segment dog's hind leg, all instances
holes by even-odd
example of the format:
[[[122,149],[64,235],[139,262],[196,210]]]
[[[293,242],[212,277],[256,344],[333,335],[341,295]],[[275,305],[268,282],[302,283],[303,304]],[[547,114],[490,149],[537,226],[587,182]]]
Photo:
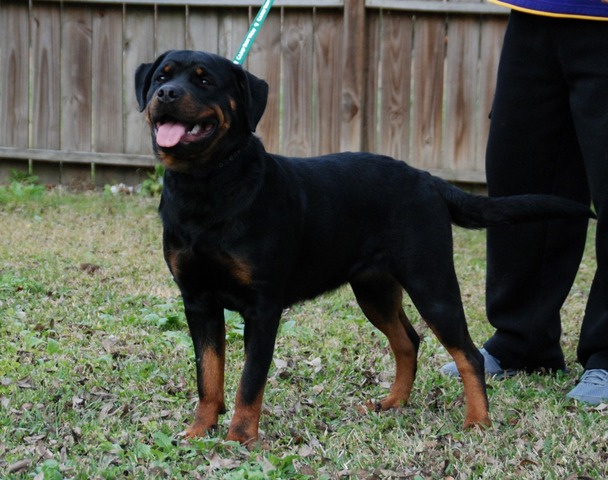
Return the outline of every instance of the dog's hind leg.
[[[412,254],[410,262],[404,272],[403,285],[420,314],[455,361],[463,382],[466,407],[464,426],[466,428],[477,425],[490,427],[489,409],[486,389],[483,357],[475,346],[468,332],[458,284],[450,249],[437,245],[435,249],[430,241],[426,246],[425,255]]]
[[[406,316],[401,304],[402,298],[402,287],[389,275],[372,274],[352,280],[351,285],[359,305],[370,322],[386,335],[395,358],[396,368],[395,377],[388,396],[376,404],[368,403],[368,408],[384,411],[393,408],[398,408],[408,403],[417,368],[417,355],[420,339]]]

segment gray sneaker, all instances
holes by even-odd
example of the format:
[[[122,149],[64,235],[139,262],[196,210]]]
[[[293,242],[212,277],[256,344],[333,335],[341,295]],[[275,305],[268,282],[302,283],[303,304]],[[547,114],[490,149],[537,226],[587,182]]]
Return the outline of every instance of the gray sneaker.
[[[517,369],[503,369],[500,365],[500,361],[488,352],[485,348],[481,348],[480,351],[484,358],[484,367],[487,375],[497,379],[503,379],[511,377],[522,371]],[[448,376],[461,377],[455,362],[451,362],[441,367],[440,372]]]
[[[567,397],[583,402],[594,405],[598,405],[603,402],[608,402],[608,370],[600,369],[591,369],[585,371],[578,384],[567,395]]]

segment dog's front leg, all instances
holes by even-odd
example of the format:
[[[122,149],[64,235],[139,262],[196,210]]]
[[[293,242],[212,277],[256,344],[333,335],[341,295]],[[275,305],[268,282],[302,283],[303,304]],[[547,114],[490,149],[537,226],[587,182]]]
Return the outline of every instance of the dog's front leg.
[[[217,426],[219,414],[225,413],[224,387],[225,325],[223,308],[216,303],[210,295],[204,295],[197,297],[183,295],[186,315],[194,347],[196,364],[197,386],[199,401],[193,422],[187,430],[185,434],[187,438],[204,436],[210,430]]]
[[[245,363],[236,398],[235,412],[230,425],[227,440],[237,441],[248,446],[258,439],[258,429],[262,406],[263,395],[271,362],[282,309],[275,306],[262,308],[258,306],[251,314],[245,314]]]

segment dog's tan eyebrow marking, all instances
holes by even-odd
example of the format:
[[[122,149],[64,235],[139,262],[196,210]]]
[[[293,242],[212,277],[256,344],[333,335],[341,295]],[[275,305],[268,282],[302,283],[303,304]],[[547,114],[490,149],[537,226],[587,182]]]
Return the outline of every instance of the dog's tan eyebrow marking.
[[[203,68],[199,66],[200,67],[196,67],[195,72],[197,76],[202,76],[206,73],[204,69]]]
[[[233,112],[236,112],[237,108],[236,107],[236,102],[234,98],[232,96],[228,96],[229,103],[230,107]]]
[[[168,73],[171,72],[173,65],[169,64],[165,66],[164,65],[163,71],[164,73]]]

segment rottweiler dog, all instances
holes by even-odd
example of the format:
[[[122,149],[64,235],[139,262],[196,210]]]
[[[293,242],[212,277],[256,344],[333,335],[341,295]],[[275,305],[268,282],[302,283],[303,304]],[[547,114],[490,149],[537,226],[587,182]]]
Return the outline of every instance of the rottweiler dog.
[[[219,415],[226,412],[224,391],[225,330],[224,309],[240,312],[244,320],[245,361],[227,439],[247,444],[257,439],[264,390],[282,312],[286,307],[349,283],[366,318],[387,337],[396,362],[395,378],[387,397],[371,407],[381,411],[404,406],[408,401],[416,373],[419,337],[402,309],[403,289],[456,363],[463,381],[466,409],[463,426],[491,426],[482,357],[469,336],[453,261],[451,223],[467,228],[560,218],[593,217],[589,207],[557,197],[538,195],[496,198],[467,194],[443,180],[391,158],[369,153],[340,153],[308,158],[291,158],[267,153],[254,131],[265,109],[269,85],[224,57],[208,53],[192,51],[168,51],[151,63],[141,64],[135,74],[136,99],[150,126],[154,152],[165,168],[160,214],[163,225],[164,258],[181,292],[194,347],[199,401],[193,422],[185,433],[187,437],[201,436],[217,425]]]

